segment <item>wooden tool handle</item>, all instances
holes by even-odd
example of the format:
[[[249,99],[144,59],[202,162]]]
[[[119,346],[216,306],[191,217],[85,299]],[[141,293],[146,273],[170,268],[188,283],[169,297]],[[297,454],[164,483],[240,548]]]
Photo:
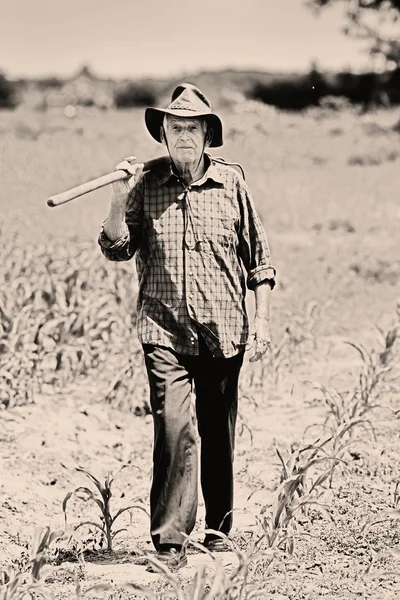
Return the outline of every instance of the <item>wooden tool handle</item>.
[[[52,196],[47,201],[47,205],[50,207],[55,207],[68,202],[76,198],[117,181],[129,178],[132,176],[123,170],[117,170],[110,173],[87,182],[73,188]],[[163,156],[143,162],[141,172],[146,171],[156,166],[169,164],[170,159],[168,155]]]
[[[68,202],[78,197],[100,188],[111,184],[114,182],[128,178],[131,176],[125,170],[118,170],[87,182],[68,190],[50,197],[47,201],[47,205],[50,207],[55,207]]]

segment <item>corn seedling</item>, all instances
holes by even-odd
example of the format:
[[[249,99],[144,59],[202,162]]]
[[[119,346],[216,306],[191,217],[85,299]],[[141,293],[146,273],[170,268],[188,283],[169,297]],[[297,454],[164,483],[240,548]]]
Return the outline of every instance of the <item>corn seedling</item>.
[[[329,478],[329,487],[332,487],[334,471],[339,463],[347,464],[344,458],[350,446],[354,444],[359,439],[353,437],[354,431],[361,427],[373,435],[374,439],[376,439],[375,429],[371,420],[366,418],[367,413],[376,408],[381,406],[377,404],[364,404],[357,390],[353,392],[340,392],[334,388],[316,384],[315,388],[319,390],[322,394],[325,402],[329,408],[329,412],[324,422],[320,425],[316,424],[312,426],[329,432],[328,436],[330,441],[326,449],[329,452],[329,456],[337,461],[331,467]]]
[[[396,570],[374,570],[374,566],[378,559],[382,557],[386,559],[389,556],[393,557],[398,560],[400,559],[400,551],[396,549],[390,549],[380,552],[379,554],[370,547],[371,558],[368,566],[364,573],[365,580],[371,580],[376,579],[383,580],[387,578],[398,577],[400,574],[400,569]],[[377,519],[365,523],[361,530],[365,538],[365,536],[374,525],[387,522],[389,520],[400,520],[400,511],[397,509],[386,509],[388,510],[381,511]]]
[[[286,322],[277,336],[280,340],[277,346],[273,344],[270,350],[262,360],[248,368],[242,375],[240,385],[241,396],[247,396],[249,389],[254,393],[263,390],[266,381],[272,381],[276,384],[279,380],[282,371],[290,369],[306,354],[316,348],[316,331],[319,314],[319,308],[317,302],[310,300],[300,313],[288,313]]]
[[[400,320],[397,318],[396,322],[385,331],[377,326],[380,336],[380,348],[368,350],[361,344],[356,344],[352,342],[346,342],[358,352],[362,360],[362,368],[359,377],[358,388],[361,401],[364,406],[368,406],[373,398],[377,398],[388,389],[386,384],[391,384],[390,376],[398,365],[398,358],[395,353],[396,347],[396,341],[400,335]]]
[[[396,350],[399,345],[395,343],[400,337],[400,302],[397,303],[396,316],[392,324],[386,331],[378,326],[377,329],[379,334],[381,345],[379,352],[379,362],[381,366],[385,366],[392,365],[396,359]]]
[[[400,487],[400,482],[396,482],[395,488],[393,496],[395,497],[393,498],[394,504],[394,508],[398,508],[400,504],[400,495],[399,491]]]
[[[391,366],[385,364],[381,364],[380,355],[373,350],[369,351],[365,349],[363,345],[350,342],[345,342],[350,346],[357,350],[363,361],[362,369],[359,375],[358,388],[358,392],[361,398],[361,402],[365,407],[368,406],[372,398],[379,397],[383,390],[382,385],[391,369]]]
[[[374,570],[374,565],[381,556],[385,559],[390,556],[400,561],[400,550],[393,548],[380,552],[379,554],[370,547],[371,556],[370,563],[364,574],[364,575],[367,580],[378,579],[376,578],[383,579],[394,577],[398,577],[400,574],[400,569],[396,570]],[[390,520],[400,521],[400,511],[398,507],[399,503],[399,482],[396,482],[393,500],[394,508],[389,508],[380,512],[377,518],[367,521],[362,527],[361,531],[365,537],[372,527],[375,525],[387,522]]]
[[[376,519],[371,520],[366,522],[363,526],[361,530],[365,537],[368,532],[372,526],[382,523],[386,522],[390,520],[400,521],[400,510],[398,507],[400,503],[399,495],[399,491],[400,483],[396,482],[394,491],[393,496],[393,507],[385,509],[379,512]]]
[[[384,341],[384,349],[378,353],[373,350],[368,351],[361,344],[347,343],[357,351],[362,359],[362,367],[360,371],[357,384],[352,391],[341,392],[332,387],[316,384],[315,388],[321,392],[324,400],[329,409],[329,412],[322,427],[330,430],[332,439],[331,450],[331,457],[342,459],[350,445],[354,443],[353,434],[355,429],[361,427],[371,432],[376,440],[375,430],[371,420],[366,417],[371,411],[385,406],[376,401],[386,389],[385,385],[388,374],[392,368],[390,364],[394,345],[397,335],[397,327],[392,327],[386,334],[382,334]],[[332,468],[329,481],[330,487],[332,487],[332,480],[336,463]]]
[[[32,579],[36,582],[40,580],[43,567],[48,563],[49,557],[49,547],[54,540],[59,539],[64,536],[64,531],[57,531],[51,532],[49,527],[45,528],[36,530],[32,544],[31,559],[30,563],[32,568]]]
[[[287,339],[288,351],[291,357],[295,353],[307,343],[311,343],[311,345],[315,350],[316,346],[316,328],[317,320],[319,316],[318,303],[310,300],[304,308],[303,312],[299,314],[291,314],[284,328]]]
[[[107,547],[107,551],[112,552],[113,541],[116,535],[126,530],[126,528],[114,529],[116,522],[123,513],[137,509],[143,511],[148,514],[142,506],[135,504],[120,509],[112,516],[110,505],[112,494],[112,485],[115,478],[111,472],[107,474],[104,481],[104,485],[94,476],[88,471],[80,467],[76,467],[76,471],[83,473],[95,487],[95,492],[86,486],[81,486],[68,493],[64,499],[62,505],[66,523],[67,523],[67,505],[70,499],[75,496],[82,500],[95,502],[100,512],[100,522],[92,521],[84,521],[75,526],[75,530],[87,525],[93,527],[101,532],[101,543],[105,537]],[[123,469],[131,465],[124,465],[119,472]]]
[[[309,507],[314,507],[330,519],[333,520],[328,507],[320,502],[319,499],[323,491],[322,486],[329,478],[334,466],[340,459],[328,455],[325,448],[332,438],[328,437],[323,440],[296,450],[292,449],[291,454],[285,459],[282,452],[276,444],[276,451],[282,466],[280,483],[275,493],[270,517],[265,516],[267,506],[262,509],[259,521],[263,531],[263,536],[257,541],[257,546],[264,543],[269,550],[277,549],[291,555],[294,551],[294,539],[305,534],[296,532],[297,513],[307,514]],[[326,464],[326,462],[333,462],[331,466],[320,474],[313,481],[309,474],[310,470],[317,465]]]
[[[366,416],[369,412],[382,406],[378,404],[365,403],[358,389],[348,392],[339,392],[336,388],[319,384],[315,384],[315,388],[322,394],[323,399],[329,410],[328,414],[324,422],[323,427],[328,427],[332,432],[332,438],[337,437],[339,430],[348,424],[350,426],[345,430],[351,437],[356,423],[370,429],[375,437],[375,433],[372,423]]]
[[[5,571],[8,581],[2,586],[0,586],[0,600],[36,600],[40,599],[47,600],[51,600],[51,595],[44,589],[42,584],[34,582],[26,582],[26,574],[9,569]]]
[[[320,384],[313,385],[321,393],[329,411],[323,426],[330,426],[332,433],[332,437],[335,441],[335,452],[339,448],[338,441],[342,439],[345,431],[351,438],[355,425],[370,429],[375,437],[375,432],[371,421],[365,417],[371,410],[385,407],[376,401],[387,389],[386,384],[394,362],[394,346],[400,331],[400,325],[396,324],[385,332],[379,329],[383,342],[383,348],[378,352],[373,349],[369,351],[363,345],[350,342],[345,342],[356,350],[362,359],[362,364],[357,383],[351,391],[339,391],[333,387]]]
[[[198,569],[187,589],[182,589],[179,578],[154,556],[150,554],[146,555],[148,561],[156,572],[160,573],[171,587],[175,598],[179,600],[241,600],[255,598],[262,593],[258,585],[251,581],[251,572],[260,562],[271,558],[274,551],[268,550],[254,551],[253,547],[250,552],[242,552],[234,542],[219,532],[207,529],[205,533],[214,533],[224,539],[231,547],[232,553],[236,554],[236,565],[227,572],[221,560],[198,543],[189,538],[184,542],[184,547],[190,545],[208,555],[212,561],[210,567],[203,565]]]
[[[31,557],[29,562],[30,572],[30,576],[22,572],[17,572],[11,569],[6,570],[7,582],[0,586],[0,600],[26,600],[30,599],[35,600],[42,598],[44,600],[51,600],[52,596],[44,587],[44,578],[42,573],[43,567],[49,562],[49,547],[54,540],[59,539],[64,535],[64,532],[51,532],[49,527],[36,530],[33,541],[31,551]]]

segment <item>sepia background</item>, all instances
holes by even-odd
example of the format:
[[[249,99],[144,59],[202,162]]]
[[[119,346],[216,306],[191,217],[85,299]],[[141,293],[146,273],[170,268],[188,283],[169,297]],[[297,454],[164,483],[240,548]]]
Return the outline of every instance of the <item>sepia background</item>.
[[[144,597],[124,584],[142,585],[157,598],[292,598],[395,599],[399,592],[399,413],[400,257],[400,0],[218,0],[76,1],[18,0],[1,4],[0,31],[0,600],[37,589],[58,598],[78,598],[81,591],[104,598]],[[259,363],[244,363],[236,455],[236,504],[231,552],[222,554],[218,563],[191,546],[188,568],[169,578],[144,572],[144,553],[151,551],[147,511],[151,461],[152,425],[141,350],[136,337],[136,272],[134,263],[108,263],[97,246],[98,230],[108,211],[110,186],[51,209],[46,201],[52,195],[109,172],[122,158],[133,154],[140,162],[165,153],[144,128],[144,108],[168,104],[175,85],[184,81],[200,86],[223,122],[225,145],[212,154],[241,164],[267,232],[278,280],[272,295],[272,351]],[[111,514],[123,509],[113,529],[115,540],[105,535],[108,508],[92,500],[109,492],[75,467],[82,467],[103,483],[109,472],[115,473]],[[201,503],[194,541],[201,539],[203,507]],[[253,314],[253,297],[248,297],[249,314]]]

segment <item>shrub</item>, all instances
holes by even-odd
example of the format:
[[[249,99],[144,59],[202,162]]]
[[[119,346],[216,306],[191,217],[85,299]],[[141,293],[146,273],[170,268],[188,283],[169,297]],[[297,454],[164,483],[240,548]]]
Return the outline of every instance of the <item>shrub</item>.
[[[152,106],[156,104],[157,96],[153,88],[150,84],[131,82],[121,88],[116,90],[115,95],[115,104],[117,108],[124,108],[146,106]]]
[[[332,75],[328,74],[322,75],[317,69],[313,69],[306,75],[296,75],[267,82],[257,81],[249,93],[250,97],[286,110],[302,110],[310,106],[322,106],[329,109],[340,110],[347,108],[349,104],[361,104],[366,109],[374,105],[386,105],[400,102],[400,69],[380,74],[372,72],[357,74],[346,71]]]
[[[0,108],[13,108],[17,105],[16,96],[16,92],[15,87],[4,75],[0,73]]]
[[[58,77],[53,76],[49,76],[38,80],[37,83],[39,89],[46,90],[50,88],[55,89],[60,89],[64,86],[64,81]]]
[[[384,82],[384,89],[388,95],[391,104],[400,104],[400,66],[399,66],[388,74]]]
[[[310,106],[314,106],[318,105],[320,100],[327,92],[327,85],[322,75],[316,69],[312,69],[307,75],[301,76],[296,76],[279,80],[274,80],[269,83],[265,83],[257,82],[249,94],[252,98],[277,107],[281,109],[292,110],[302,110]]]

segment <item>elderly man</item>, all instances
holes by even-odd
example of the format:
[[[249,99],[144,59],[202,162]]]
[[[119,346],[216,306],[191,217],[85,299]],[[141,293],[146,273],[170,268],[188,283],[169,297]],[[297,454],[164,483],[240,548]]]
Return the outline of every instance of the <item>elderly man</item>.
[[[120,165],[133,175],[129,181],[114,183],[109,214],[101,230],[99,241],[103,254],[110,260],[129,260],[136,254],[139,288],[137,315],[138,336],[143,348],[150,390],[150,400],[154,422],[153,477],[150,497],[151,513],[151,535],[158,559],[175,569],[188,563],[182,544],[195,526],[197,506],[198,457],[191,405],[193,386],[195,391],[197,424],[201,442],[201,484],[205,505],[205,528],[228,535],[232,527],[234,442],[238,397],[238,380],[246,349],[255,348],[251,361],[260,359],[269,347],[270,292],[274,285],[275,270],[272,266],[267,238],[245,181],[235,168],[210,156],[204,149],[222,145],[222,125],[204,94],[192,84],[181,84],[174,91],[171,102],[166,109],[148,108],[145,115],[147,129],[156,141],[166,146],[170,157],[155,161],[151,169],[134,176],[135,170],[126,160]],[[256,308],[255,315],[250,334],[245,303],[246,285],[255,292]],[[207,533],[203,543],[211,551],[223,550],[223,539],[216,533]]]

